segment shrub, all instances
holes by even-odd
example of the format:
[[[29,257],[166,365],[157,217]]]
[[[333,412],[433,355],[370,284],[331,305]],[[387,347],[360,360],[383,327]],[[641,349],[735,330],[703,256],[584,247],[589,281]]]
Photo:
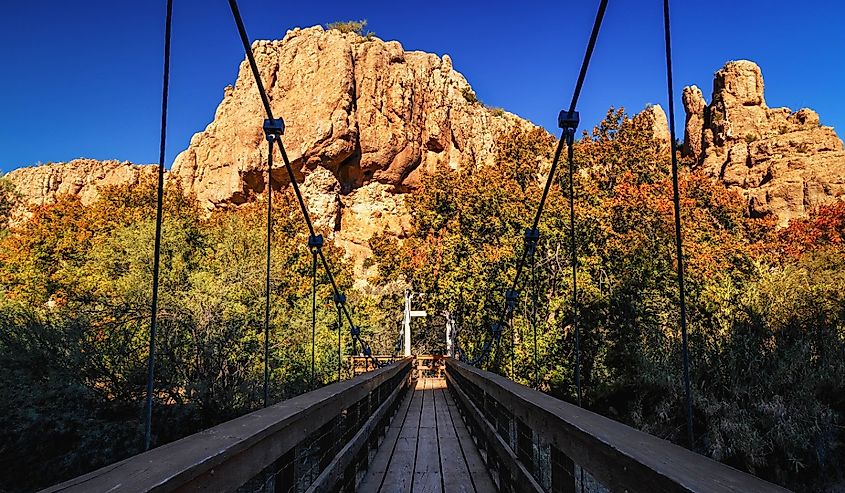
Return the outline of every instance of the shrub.
[[[343,33],[354,33],[361,36],[365,36],[369,39],[374,33],[365,30],[367,23],[366,19],[355,21],[356,20],[345,21],[340,21],[328,23],[325,27],[329,30],[337,30]]]
[[[492,115],[496,117],[503,117],[505,112],[503,108],[497,107],[489,107],[487,108]]]
[[[471,104],[475,104],[479,102],[476,93],[468,86],[467,86],[463,88],[462,87],[461,92],[465,100]]]

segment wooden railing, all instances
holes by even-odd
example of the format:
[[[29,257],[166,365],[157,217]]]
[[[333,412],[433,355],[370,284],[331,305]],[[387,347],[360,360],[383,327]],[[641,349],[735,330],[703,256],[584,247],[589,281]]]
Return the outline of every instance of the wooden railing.
[[[412,377],[412,358],[405,358],[393,364],[343,382],[333,384],[249,414],[47,489],[51,492],[112,491],[234,491],[257,492],[353,491],[369,459],[369,452],[377,446],[379,438],[408,388]]]
[[[414,358],[413,369],[417,378],[443,378],[445,369],[445,355],[417,355],[412,358]],[[349,356],[350,366],[354,375],[358,375],[364,373],[372,371],[377,368],[372,358],[364,356]],[[399,361],[402,357],[387,355],[378,355],[374,358],[381,363]]]
[[[374,363],[373,358],[366,356],[356,356],[348,356],[349,366],[352,371],[352,375],[355,376],[375,370],[379,366]],[[388,355],[376,355],[373,357],[377,360],[379,364],[392,363],[404,359],[404,356]]]
[[[445,368],[445,361],[447,357],[443,355],[419,355],[415,357],[415,370],[417,378],[441,378],[444,376]]]
[[[449,358],[446,362],[447,382],[500,491],[532,492],[638,492],[647,493],[670,492],[783,492],[787,490],[650,435],[511,381],[501,376],[472,367]]]

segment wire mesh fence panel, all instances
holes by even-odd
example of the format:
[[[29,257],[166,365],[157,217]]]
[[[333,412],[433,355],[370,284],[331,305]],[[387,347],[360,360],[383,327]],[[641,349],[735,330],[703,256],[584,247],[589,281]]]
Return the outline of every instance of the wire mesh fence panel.
[[[357,399],[336,409],[334,415],[308,434],[291,449],[259,473],[244,483],[237,491],[245,493],[301,493],[324,489],[327,471],[341,460],[348,463],[336,473],[336,480],[329,483],[329,491],[353,492],[361,481],[375,450],[409,386],[408,382],[411,375],[411,366],[409,361],[405,367],[380,383]],[[361,445],[349,450],[349,444],[357,439]],[[372,430],[365,436],[361,436],[362,430]]]

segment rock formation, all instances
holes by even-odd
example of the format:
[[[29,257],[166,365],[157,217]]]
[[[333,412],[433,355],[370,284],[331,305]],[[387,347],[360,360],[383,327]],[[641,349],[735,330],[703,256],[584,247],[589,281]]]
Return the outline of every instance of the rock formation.
[[[82,158],[63,163],[54,163],[17,169],[5,176],[14,183],[17,192],[22,199],[24,208],[55,203],[57,195],[79,195],[82,203],[86,205],[96,200],[99,188],[104,186],[130,184],[138,183],[142,175],[156,173],[157,167],[147,165],[134,165],[128,162],[121,162],[113,160],[103,161]]]
[[[314,27],[289,31],[282,41],[258,41],[252,44],[273,112],[286,120],[285,147],[317,229],[333,236],[362,267],[371,235],[386,230],[401,238],[408,230],[410,221],[403,194],[419,185],[421,173],[443,167],[454,169],[491,165],[495,160],[497,138],[515,128],[533,129],[532,124],[512,114],[480,105],[464,77],[453,69],[449,56],[405,51],[399,43]],[[684,153],[694,158],[701,171],[745,192],[751,216],[775,215],[782,224],[808,214],[813,208],[845,195],[845,149],[832,128],[820,126],[818,114],[806,109],[769,108],[765,103],[761,70],[749,61],[730,62],[715,75],[711,104],[707,104],[699,88],[685,87],[682,98],[686,112]],[[243,61],[235,85],[227,88],[211,124],[192,138],[189,147],[177,157],[167,179],[179,179],[187,193],[193,193],[206,209],[236,206],[266,191],[266,142],[262,131],[263,109],[249,66]],[[136,183],[143,173],[155,173],[156,167],[80,159],[74,161],[20,169],[9,174],[27,207],[54,202],[58,194],[77,194],[85,204],[92,202],[103,185]],[[664,111],[657,105],[648,107],[639,117],[648,118],[655,137],[668,146],[671,141]],[[289,182],[277,151],[271,187],[278,190]]]
[[[683,102],[686,113],[684,152],[695,159],[703,172],[724,182],[726,186],[740,188],[748,199],[749,214],[756,217],[775,215],[782,226],[793,218],[806,217],[814,208],[845,196],[845,152],[843,144],[832,128],[821,126],[818,114],[807,108],[793,112],[787,108],[768,108],[764,96],[764,83],[760,68],[751,61],[735,61],[728,63],[715,74],[711,103],[707,104],[700,90],[694,86],[683,88]]]
[[[512,114],[487,108],[478,101],[464,77],[453,69],[450,57],[406,50],[397,42],[316,27],[290,30],[282,41],[256,41],[252,46],[274,114],[287,122],[283,142],[317,228],[332,235],[360,263],[368,252],[369,237],[386,229],[401,237],[410,225],[402,194],[419,185],[421,173],[443,167],[454,169],[494,164],[498,137],[516,127],[533,128],[532,124]],[[204,131],[194,135],[187,149],[177,156],[168,179],[179,179],[187,193],[194,193],[206,210],[239,205],[266,191],[266,143],[262,129],[264,110],[247,60],[242,61],[235,84],[226,88],[213,120]],[[59,193],[81,194],[84,204],[95,200],[98,186],[137,181],[139,173],[156,171],[124,163],[78,160],[67,163],[16,170],[9,175],[29,206],[52,202]],[[277,151],[271,187],[278,190],[290,182]]]
[[[661,149],[670,150],[671,135],[666,114],[662,107],[658,104],[648,106],[641,112],[637,114],[634,118],[646,118],[650,126],[651,134],[656,142],[659,144]]]
[[[421,52],[405,52],[400,43],[315,27],[290,30],[282,41],[256,41],[252,46],[274,114],[286,119],[285,145],[299,182],[320,166],[334,174],[343,194],[375,182],[390,185],[392,190],[403,191],[418,184],[420,171],[493,162],[497,135],[515,126],[531,124],[508,113],[495,114],[473,100],[474,94],[463,76],[453,70],[450,58]],[[264,112],[248,63],[242,62],[235,86],[227,88],[211,125],[193,137],[187,150],[177,156],[173,169],[187,190],[195,192],[205,207],[242,202],[265,187],[263,172],[266,168],[266,147],[261,127]],[[281,166],[273,175],[274,187],[289,181]]]
[[[369,236],[386,228],[401,236],[408,223],[401,193],[418,186],[421,172],[443,167],[477,166],[494,163],[497,137],[517,126],[530,127],[534,125],[509,113],[489,110],[478,102],[466,79],[453,69],[451,59],[421,52],[408,52],[397,42],[316,27],[290,30],[282,41],[256,41],[252,46],[274,115],[285,118],[286,127],[283,143],[318,227],[333,232],[349,252],[365,253]],[[266,144],[262,129],[264,110],[247,61],[243,61],[235,85],[226,88],[224,98],[207,128],[193,137],[188,148],[176,158],[172,171],[188,192],[194,192],[201,204],[208,209],[242,203],[266,189]],[[290,182],[277,152],[271,186],[275,189]]]

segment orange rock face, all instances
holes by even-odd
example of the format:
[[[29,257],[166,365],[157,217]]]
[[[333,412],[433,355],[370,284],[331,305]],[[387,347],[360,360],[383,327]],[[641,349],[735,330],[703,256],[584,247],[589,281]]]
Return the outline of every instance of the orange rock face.
[[[136,184],[143,175],[157,173],[157,167],[148,165],[134,165],[128,162],[111,161],[102,161],[90,159],[77,159],[64,163],[54,163],[18,169],[10,172],[7,177],[15,186],[17,193],[21,196],[23,209],[17,214],[25,214],[25,208],[55,203],[57,195],[78,195],[85,206],[98,198],[98,189],[104,186],[113,185]]]
[[[408,222],[402,194],[419,185],[421,173],[443,167],[454,169],[494,164],[498,136],[516,127],[533,128],[530,123],[506,112],[490,110],[477,102],[465,78],[453,69],[450,57],[420,52],[406,52],[400,44],[319,27],[290,30],[282,41],[255,41],[252,48],[275,116],[284,118],[286,126],[283,142],[318,228],[330,231],[357,259],[368,254],[367,243],[372,234],[386,229],[401,236]],[[211,124],[192,139],[189,147],[175,159],[172,173],[208,209],[245,202],[266,189],[266,145],[262,129],[264,111],[247,61],[243,61],[235,85],[228,88]],[[289,183],[277,153],[272,182],[274,189]]]
[[[397,41],[384,42],[334,30],[324,31],[320,26],[289,32],[282,41],[257,41],[252,46],[274,113],[286,120],[285,146],[299,182],[320,166],[334,174],[343,195],[374,182],[389,185],[392,191],[402,192],[419,184],[419,172],[445,166],[455,168],[493,162],[497,136],[515,126],[531,124],[507,113],[496,115],[481,104],[467,100],[472,91],[463,76],[453,70],[450,58],[419,52],[406,52]],[[236,85],[228,88],[212,122],[205,131],[195,135],[188,149],[178,156],[172,170],[206,207],[240,202],[265,188],[266,148],[261,127],[264,116],[258,93],[247,61],[242,62]],[[287,174],[280,168],[273,174],[274,187],[287,183]]]
[[[724,182],[726,186],[740,188],[747,197],[750,215],[759,217],[773,215],[784,226],[793,218],[803,218],[820,205],[845,198],[845,152],[842,142],[831,127],[820,126],[818,113],[806,108],[793,112],[787,108],[768,108],[764,96],[764,83],[760,68],[751,61],[735,61],[727,64],[715,74],[711,104],[707,105],[700,90],[694,86],[684,88],[683,99],[686,115],[684,152],[695,158],[703,172]]]
[[[453,69],[450,57],[404,50],[401,43],[316,27],[291,30],[281,41],[256,41],[252,47],[275,116],[286,120],[285,147],[317,228],[334,236],[360,264],[369,251],[368,240],[375,233],[387,230],[401,237],[407,229],[410,220],[404,204],[404,193],[419,185],[421,173],[444,167],[451,169],[494,165],[499,136],[517,127],[534,128],[532,124],[512,114],[487,108],[477,100],[465,78]],[[193,193],[206,210],[242,204],[267,190],[267,147],[262,128],[265,113],[247,60],[242,61],[235,85],[226,88],[213,120],[203,131],[194,135],[188,148],[177,156],[167,179],[179,179],[186,193]],[[59,193],[81,194],[85,203],[93,200],[100,185],[135,181],[144,168],[123,163],[80,160],[65,164],[18,170],[9,176],[30,205],[52,200]],[[277,152],[271,185],[276,190],[290,181]]]

